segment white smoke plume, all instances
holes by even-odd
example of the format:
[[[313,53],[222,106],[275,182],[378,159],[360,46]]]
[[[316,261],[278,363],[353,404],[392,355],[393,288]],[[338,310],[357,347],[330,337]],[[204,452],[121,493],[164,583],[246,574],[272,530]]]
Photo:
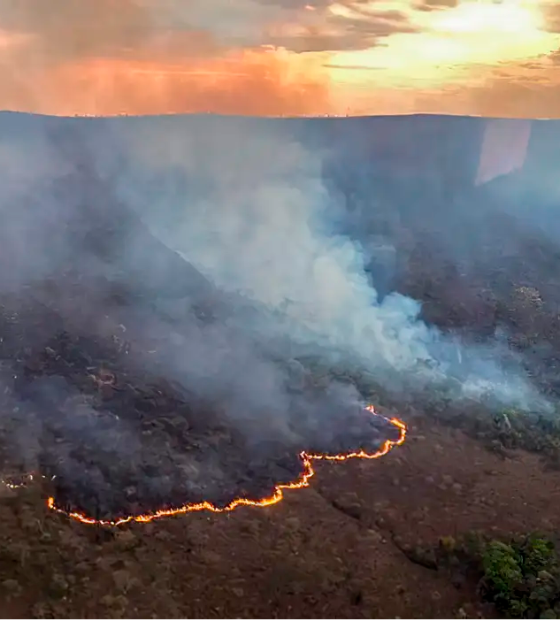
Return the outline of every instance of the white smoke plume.
[[[222,289],[238,292],[265,306],[280,318],[268,335],[278,335],[279,328],[299,343],[314,347],[324,355],[335,353],[350,363],[359,364],[396,386],[415,385],[453,386],[452,393],[457,398],[487,397],[499,403],[529,409],[548,408],[511,358],[506,368],[499,359],[508,353],[500,343],[474,348],[449,339],[419,319],[419,303],[398,293],[380,300],[366,273],[362,245],[335,232],[331,219],[337,208],[321,177],[322,153],[310,152],[278,125],[208,118],[182,126],[180,121],[156,121],[120,126],[113,138],[127,161],[117,178],[120,196],[141,215],[154,232],[170,247],[182,254]],[[98,162],[103,173],[111,173],[111,164],[102,155],[104,148],[100,139]]]

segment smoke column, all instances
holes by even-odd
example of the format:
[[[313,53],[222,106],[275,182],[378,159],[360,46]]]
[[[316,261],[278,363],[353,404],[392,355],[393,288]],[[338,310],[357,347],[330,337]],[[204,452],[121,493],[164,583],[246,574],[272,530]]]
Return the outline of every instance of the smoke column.
[[[116,140],[124,146],[129,164],[118,180],[120,195],[141,214],[153,231],[170,247],[181,253],[222,289],[238,292],[267,308],[280,321],[267,323],[268,334],[260,323],[260,337],[278,336],[278,330],[323,356],[335,354],[347,363],[362,365],[396,389],[406,386],[452,385],[455,398],[490,396],[494,401],[523,408],[547,408],[515,363],[503,367],[500,357],[512,357],[500,343],[475,348],[445,336],[418,319],[420,305],[412,299],[393,293],[380,300],[365,271],[363,249],[358,243],[334,230],[333,217],[340,207],[324,185],[321,174],[321,153],[309,153],[298,140],[277,130],[275,126],[256,123],[250,127],[241,121],[219,119],[204,119],[183,131],[178,121],[157,121],[122,131]]]
[[[521,365],[498,337],[484,346],[468,344],[456,334],[443,333],[420,320],[420,303],[401,294],[379,295],[366,266],[376,231],[366,210],[386,199],[393,206],[391,191],[378,195],[374,181],[360,188],[372,197],[354,223],[363,227],[362,244],[343,226],[351,190],[332,189],[325,164],[331,153],[310,145],[305,123],[212,117],[70,120],[0,114],[0,216],[0,253],[9,267],[0,274],[1,320],[6,338],[1,344],[2,423],[10,430],[10,462],[40,463],[59,480],[61,496],[85,509],[119,515],[131,502],[121,478],[137,482],[132,496],[138,505],[159,507],[172,499],[224,499],[223,490],[234,493],[246,474],[245,464],[266,472],[265,481],[282,480],[283,456],[306,449],[322,453],[377,447],[393,429],[363,416],[363,394],[377,392],[379,405],[424,395],[443,400],[472,400],[496,407],[507,405],[528,410],[546,410],[547,404],[523,373]],[[120,391],[98,384],[106,370],[130,384],[127,400],[121,400]],[[151,427],[154,412],[173,418],[173,425]],[[416,212],[434,218],[423,196],[419,192]],[[80,354],[70,374],[64,355]],[[53,431],[64,438],[65,448],[49,441]],[[157,388],[166,399],[144,401]],[[255,481],[255,497],[263,490]],[[397,398],[382,398],[390,390]]]

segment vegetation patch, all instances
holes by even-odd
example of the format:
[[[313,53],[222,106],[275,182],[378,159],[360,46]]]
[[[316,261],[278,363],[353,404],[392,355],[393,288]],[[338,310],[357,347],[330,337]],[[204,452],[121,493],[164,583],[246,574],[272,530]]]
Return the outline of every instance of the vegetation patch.
[[[490,539],[479,533],[471,533],[461,539],[446,537],[442,538],[436,554],[438,570],[448,570],[455,577],[459,574],[476,583],[478,593],[482,600],[493,604],[497,612],[505,618],[560,618],[560,560],[557,543],[547,536],[535,533],[516,536],[509,539]]]

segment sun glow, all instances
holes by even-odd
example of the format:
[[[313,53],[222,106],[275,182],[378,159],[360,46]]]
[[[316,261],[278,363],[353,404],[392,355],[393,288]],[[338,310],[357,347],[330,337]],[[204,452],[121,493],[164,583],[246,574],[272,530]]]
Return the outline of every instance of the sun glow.
[[[154,29],[153,36],[129,38],[134,28],[134,15],[120,17],[109,31],[84,21],[82,11],[56,11],[52,20],[35,20],[33,12],[21,9],[18,14],[22,21],[18,28],[0,27],[0,108],[60,115],[168,114],[202,112],[266,116],[298,116],[427,112],[488,114],[518,112],[524,115],[557,116],[560,102],[551,94],[560,81],[557,65],[560,36],[555,10],[560,0],[329,0],[280,10],[258,12],[252,20],[245,4],[217,20],[215,8],[203,15],[205,30],[195,33],[185,21],[171,32],[149,13],[142,16]],[[84,43],[74,47],[59,33],[80,32],[87,36]],[[100,19],[113,22],[103,11],[111,2],[98,2]],[[502,101],[486,94],[499,84]],[[10,16],[10,3],[0,3],[0,24],[3,10]],[[239,39],[226,34],[242,26]],[[237,26],[225,29],[225,23],[234,17]],[[55,0],[62,9],[69,6],[65,0]],[[152,0],[140,4],[157,6]],[[28,0],[40,6],[40,0]]]
[[[491,0],[464,0],[454,8],[418,13],[414,16],[417,32],[396,34],[390,37],[386,45],[359,51],[340,52],[332,55],[330,61],[332,78],[350,82],[355,85],[367,85],[370,91],[373,85],[392,86],[436,86],[454,81],[473,80],[473,72],[481,66],[489,67],[538,57],[553,51],[559,45],[558,36],[545,31],[540,6],[534,2],[513,1],[495,2]]]
[[[500,2],[469,0],[463,2],[453,9],[439,13],[434,21],[434,27],[436,31],[455,33],[475,33],[480,34],[487,33],[491,34],[502,33],[528,35],[540,31],[542,23],[537,6],[533,3],[512,0]]]

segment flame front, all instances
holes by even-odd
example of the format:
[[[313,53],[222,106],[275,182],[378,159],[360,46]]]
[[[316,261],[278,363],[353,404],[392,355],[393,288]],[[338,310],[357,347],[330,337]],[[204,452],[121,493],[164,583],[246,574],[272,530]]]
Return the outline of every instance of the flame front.
[[[378,451],[374,453],[367,453],[363,451],[335,455],[323,454],[314,454],[303,451],[299,454],[303,464],[303,472],[298,479],[290,483],[277,485],[272,496],[258,500],[253,500],[246,498],[238,498],[222,508],[206,501],[198,503],[186,504],[176,508],[162,509],[155,512],[138,515],[131,515],[114,520],[99,520],[82,513],[64,510],[57,505],[54,497],[49,497],[47,501],[48,508],[82,523],[91,525],[112,526],[117,526],[132,522],[147,523],[161,518],[194,512],[207,511],[215,513],[221,513],[230,512],[241,506],[267,507],[278,503],[284,498],[284,490],[305,488],[309,486],[309,481],[315,474],[311,460],[343,461],[353,458],[375,459],[386,455],[392,448],[403,444],[406,438],[407,428],[403,422],[395,418],[389,419],[378,415],[370,404],[365,410],[388,421],[399,430],[399,437],[395,440],[386,440]]]

